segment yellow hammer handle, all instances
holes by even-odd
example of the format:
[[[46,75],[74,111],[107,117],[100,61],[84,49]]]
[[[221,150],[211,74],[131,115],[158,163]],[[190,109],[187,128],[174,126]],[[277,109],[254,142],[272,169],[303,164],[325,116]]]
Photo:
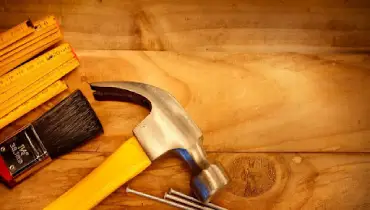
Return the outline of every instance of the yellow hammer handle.
[[[128,140],[117,150],[110,156],[98,167],[76,185],[56,200],[47,206],[44,210],[85,210],[90,209],[97,205],[101,201],[118,188],[147,168],[151,163],[151,162],[135,137],[133,137]]]

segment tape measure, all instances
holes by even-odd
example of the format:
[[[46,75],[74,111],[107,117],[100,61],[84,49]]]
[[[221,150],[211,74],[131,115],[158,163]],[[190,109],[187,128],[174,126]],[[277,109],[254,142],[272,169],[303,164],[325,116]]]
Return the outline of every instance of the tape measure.
[[[13,43],[22,38],[30,34],[35,31],[35,29],[31,21],[32,20],[28,20],[24,22],[4,32],[0,34],[0,49],[2,49]]]
[[[1,129],[17,119],[44,103],[68,88],[66,84],[65,83],[61,81],[57,81],[48,87],[43,90],[39,93],[30,99],[7,114],[4,117],[0,118],[0,129]]]
[[[71,59],[55,69],[37,81],[28,88],[24,90],[23,90],[12,97],[1,104],[0,105],[0,117],[4,116],[13,110],[17,107],[21,105],[28,100],[38,93],[58,80],[70,72],[74,69],[79,66],[79,61],[75,58]]]
[[[37,80],[61,65],[75,56],[72,49],[69,44],[64,44],[32,60],[12,71],[7,74],[0,77],[0,103],[6,100],[17,92],[21,91]]]

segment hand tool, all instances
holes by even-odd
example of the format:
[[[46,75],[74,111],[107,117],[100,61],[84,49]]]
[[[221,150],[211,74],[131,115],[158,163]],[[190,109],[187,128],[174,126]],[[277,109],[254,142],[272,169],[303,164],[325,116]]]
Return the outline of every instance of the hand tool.
[[[165,193],[164,198],[165,200],[172,201],[179,203],[184,204],[188,206],[194,207],[194,208],[202,210],[215,210],[212,208],[206,207],[206,206],[195,203],[186,199]]]
[[[24,76],[34,80],[33,77],[38,76],[37,72],[49,72],[51,67],[57,66],[57,63],[64,63],[59,61],[58,62],[60,56],[67,54],[74,54],[72,48],[69,44],[65,43],[54,48],[26,63],[22,65],[10,72],[0,77],[0,94],[7,91],[15,86],[22,85],[25,81]],[[52,62],[54,62],[53,65],[48,65]],[[24,79],[21,81],[22,77]]]
[[[34,44],[48,36],[59,31],[59,28],[56,21],[55,17],[51,16],[47,17],[42,20],[37,21],[33,24],[33,29],[34,31],[30,34],[16,41],[10,45],[1,50],[0,51],[0,61],[4,60],[7,57],[26,48],[31,45]]]
[[[69,53],[62,54],[55,57],[50,58],[46,63],[41,64],[36,62],[37,61],[32,60],[26,63],[24,68],[28,68],[28,66],[34,67],[29,69],[31,70],[25,74],[21,76],[21,72],[23,65],[13,70],[11,73],[18,75],[17,79],[13,79],[12,83],[9,84],[0,91],[0,98],[1,96],[0,103],[1,103],[7,100],[13,96],[17,93],[22,91],[38,81],[50,77],[49,75],[55,72],[60,72],[66,68],[62,68],[61,70],[57,71],[55,70],[59,67],[71,60],[76,60],[78,65],[79,63],[77,57],[73,52],[67,52]],[[38,57],[45,57],[42,55]],[[70,71],[74,69],[74,68],[68,70]]]
[[[0,118],[2,117],[31,98],[36,95],[44,89],[48,87],[52,84],[57,81],[77,67],[79,66],[79,61],[74,58],[64,63],[60,66],[55,68],[54,70],[43,77],[35,81],[25,89],[18,92],[13,95],[5,101],[0,103]]]
[[[27,20],[16,26],[15,26],[8,30],[0,34],[0,50],[8,46],[22,38],[30,34],[35,31],[35,28],[31,20]]]
[[[14,135],[6,139],[0,145],[0,177],[10,188],[43,166],[47,164],[53,159],[72,150],[72,149],[90,139],[95,137],[103,132],[101,124],[95,113],[87,100],[79,90],[77,90],[31,124],[25,126]]]
[[[135,103],[143,106],[151,110],[150,114],[137,126],[133,130],[134,136],[128,140],[122,145],[96,169],[62,196],[45,208],[49,210],[62,209],[90,209],[126,182],[147,168],[153,161],[171,150],[188,163],[192,173],[191,186],[197,197],[204,202],[209,201],[214,194],[227,184],[229,180],[222,167],[216,164],[212,164],[207,160],[205,152],[201,145],[203,137],[201,131],[190,118],[175,98],[165,91],[161,89],[147,84],[132,82],[100,82],[91,84],[91,88],[95,90],[94,95],[95,99],[99,101],[111,100],[112,101],[126,101]]]
[[[23,104],[63,77],[74,69],[79,66],[79,61],[71,46],[67,43],[65,43],[43,54],[6,74],[0,77],[0,129],[21,116],[13,114],[11,119],[8,115],[7,120],[1,119],[20,106],[24,106]],[[55,92],[47,91],[42,94],[54,94],[47,98],[49,99],[55,95]],[[32,109],[26,109],[29,111]],[[8,122],[5,125],[4,122]]]
[[[126,192],[129,193],[135,194],[153,200],[170,205],[176,207],[180,209],[191,210],[197,210],[196,208],[192,208],[192,207],[181,204],[173,201],[167,200],[157,197],[141,192],[131,189],[128,187],[126,187]]]
[[[31,21],[27,21],[5,32],[0,35],[0,75],[2,75],[13,69],[15,67],[23,63],[34,56],[61,40],[62,36],[61,32],[56,20],[54,16],[50,16],[38,21],[34,25]]]
[[[175,190],[171,188],[170,189],[168,193],[169,195],[173,195],[191,201],[195,203],[209,207],[213,209],[220,210],[227,210],[227,209],[216,205],[212,203],[203,203],[195,198],[187,195],[178,191]]]
[[[47,37],[39,42],[32,45],[24,50],[9,57],[6,61],[2,61],[0,64],[0,76],[8,72],[14,68],[30,59],[58,42],[62,40],[62,35],[60,31],[58,31],[58,32]]]
[[[62,92],[67,89],[68,89],[67,85],[63,82],[61,81],[57,81],[40,92],[19,106],[12,110],[4,116],[0,118],[0,129],[1,129],[34,109]]]

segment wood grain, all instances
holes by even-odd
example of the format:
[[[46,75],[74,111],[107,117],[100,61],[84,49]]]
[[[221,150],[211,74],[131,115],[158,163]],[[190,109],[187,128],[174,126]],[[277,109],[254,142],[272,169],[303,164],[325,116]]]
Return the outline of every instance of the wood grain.
[[[292,53],[272,53],[266,54],[244,53],[208,52],[178,53],[174,52],[78,50],[81,66],[65,78],[70,90],[81,89],[92,105],[103,125],[105,134],[78,148],[71,153],[58,159],[12,190],[0,186],[0,209],[8,210],[19,209],[41,209],[75,184],[95,168],[132,134],[131,130],[149,113],[144,108],[126,103],[94,101],[88,83],[106,80],[128,80],[144,82],[158,86],[172,93],[180,102],[204,132],[204,145],[212,161],[219,161],[224,165],[232,180],[231,184],[215,198],[215,203],[233,209],[349,209],[370,209],[369,154],[369,143],[370,113],[369,105],[370,87],[369,56],[364,54],[323,54],[319,55]],[[189,172],[186,164],[169,154],[154,163],[151,167],[129,183],[132,188],[159,196],[171,187],[189,193]],[[167,206],[132,195],[127,195],[122,187],[101,203],[96,209],[172,209]],[[64,93],[0,131],[0,140],[16,129],[33,120],[52,107],[69,93]]]
[[[107,125],[105,139],[109,139],[109,143],[102,146],[98,144],[85,149],[93,151],[111,152],[110,144],[115,145],[120,144],[122,140],[120,136],[130,136],[132,128],[147,115],[147,111],[141,108],[121,103],[105,103],[93,101],[87,84],[95,81],[128,80],[144,82],[161,87],[174,95],[186,109],[204,132],[204,144],[207,150],[225,152],[233,151],[244,152],[248,151],[271,152],[319,152],[330,151],[353,152],[368,152],[370,148],[370,110],[369,106],[370,90],[369,68],[365,67],[370,61],[366,55],[358,66],[342,60],[343,55],[337,59],[333,55],[329,58],[310,55],[294,54],[262,54],[216,53],[183,54],[167,52],[139,52],[79,51],[81,66],[76,73],[82,77],[70,76],[67,81],[71,88],[82,88],[89,97],[103,124]],[[122,123],[122,117],[129,120]]]
[[[219,161],[225,166],[233,181],[228,187],[214,199],[214,203],[233,209],[275,209],[279,210],[292,209],[368,209],[370,205],[370,182],[368,178],[370,174],[369,154],[361,154],[275,154],[211,153],[209,158]],[[41,209],[75,184],[97,166],[109,155],[108,153],[86,152],[82,153],[74,152],[55,161],[11,191],[2,186],[0,188],[0,206],[2,210],[24,209]],[[129,183],[130,187],[158,196],[163,196],[168,189],[173,188],[189,194],[189,173],[185,163],[169,155],[157,161],[148,169]],[[173,209],[165,205],[133,195],[127,195],[123,186],[95,208],[98,209]]]
[[[329,51],[357,51],[370,49],[370,2],[365,0],[312,0],[300,1],[290,0],[280,1],[274,0],[252,1],[233,0],[229,1],[217,0],[212,1],[208,0],[159,0],[155,1],[139,0],[110,1],[68,0],[41,1],[37,0],[22,0],[12,1],[2,0],[0,6],[0,28],[4,30],[23,21],[29,17],[37,19],[49,14],[55,14],[58,18],[65,33],[65,39],[78,49],[121,49],[144,50],[209,51],[293,51],[306,52]]]
[[[369,106],[370,88],[369,56],[363,55],[356,56],[339,54],[318,56],[299,54],[254,54],[232,53],[185,53],[117,51],[76,51],[80,58],[81,66],[66,79],[71,90],[78,88],[82,90],[94,107],[105,128],[105,135],[82,149],[84,151],[112,152],[123,140],[132,135],[132,130],[149,112],[143,108],[126,103],[94,101],[88,83],[99,81],[112,81],[127,80],[143,82],[158,86],[172,93],[181,103],[204,132],[204,145],[208,151],[231,152],[323,152],[327,151],[348,152],[368,152],[370,148],[370,110]],[[6,129],[0,135],[4,137],[33,118],[28,116],[25,122],[21,120]]]

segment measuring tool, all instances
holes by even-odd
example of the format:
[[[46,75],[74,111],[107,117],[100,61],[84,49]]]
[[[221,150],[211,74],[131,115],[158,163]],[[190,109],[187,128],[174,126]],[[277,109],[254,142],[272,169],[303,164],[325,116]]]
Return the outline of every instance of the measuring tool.
[[[0,119],[0,129],[4,127],[19,118],[32,110],[42,104],[54,97],[68,88],[66,84],[65,83],[61,81],[57,81],[50,86],[46,88],[35,96],[21,105]]]
[[[0,34],[0,49],[2,49],[13,43],[26,36],[32,33],[35,29],[30,19]]]
[[[1,62],[3,63],[0,67],[0,76],[6,73],[15,67],[31,58],[56,43],[60,41],[62,37],[62,35],[60,31],[56,33],[51,35],[37,43],[34,44],[30,46],[24,50],[9,57],[6,61],[7,62]]]
[[[73,50],[69,44],[65,43],[66,44],[62,44],[55,48],[32,60],[32,61],[28,62],[14,70],[0,77],[0,93],[2,93],[10,89],[15,82],[21,78],[28,77],[32,75],[39,67],[45,64],[49,61],[54,58],[56,58],[60,55],[65,54],[69,52],[73,52]]]
[[[59,29],[54,27],[50,27],[51,29],[51,30],[44,33],[44,31],[42,31],[44,34],[28,41],[24,43],[17,42],[13,45],[10,46],[12,46],[21,45],[12,50],[11,50],[7,48],[5,49],[10,51],[3,55],[0,55],[0,62],[2,61],[6,61],[6,59],[15,54],[20,52],[33,45],[52,35],[57,33]]]
[[[54,96],[57,91],[42,91],[46,88],[52,86],[52,84],[77,67],[79,64],[77,57],[69,44],[65,43],[49,51],[12,71],[0,77],[0,118],[3,123],[0,122],[0,127],[6,125],[35,108],[36,104],[40,105],[46,100],[38,100],[35,102],[28,102],[31,100],[35,101],[34,97],[38,96],[41,90],[43,94],[54,94],[53,96],[45,96],[40,98],[50,98]]]
[[[38,41],[39,41],[49,35],[58,31],[59,29],[57,22],[54,16],[50,16],[42,20],[36,21],[34,25],[34,30],[32,33],[9,45],[5,48],[1,50],[0,51],[0,60],[6,59],[5,58],[5,53],[7,57],[8,56],[13,54]]]
[[[13,81],[1,90],[0,95],[0,104],[12,97],[17,93],[27,88],[31,85],[36,81],[40,79],[64,63],[71,59],[77,57],[71,50],[62,54],[40,55],[41,59],[37,62],[31,61],[26,64],[34,68],[27,68],[28,72],[23,71],[19,71],[18,69],[14,70],[16,73],[23,72],[23,75],[18,74],[18,79]]]
[[[25,33],[25,23],[17,26],[19,30],[11,29],[4,33],[3,38],[3,48],[0,48],[0,76],[6,73],[12,69],[36,55],[54,44],[58,42],[62,39],[62,35],[56,20],[54,16],[50,16],[38,21],[33,25],[29,20],[27,25],[32,25],[32,33]],[[12,36],[15,39],[11,39]]]
[[[47,75],[41,78],[33,84],[28,88],[23,91],[20,92],[11,98],[0,105],[0,117],[2,117],[38,93],[48,86],[50,85],[70,72],[74,69],[79,66],[79,62],[76,58],[72,58],[72,59],[66,62]]]

